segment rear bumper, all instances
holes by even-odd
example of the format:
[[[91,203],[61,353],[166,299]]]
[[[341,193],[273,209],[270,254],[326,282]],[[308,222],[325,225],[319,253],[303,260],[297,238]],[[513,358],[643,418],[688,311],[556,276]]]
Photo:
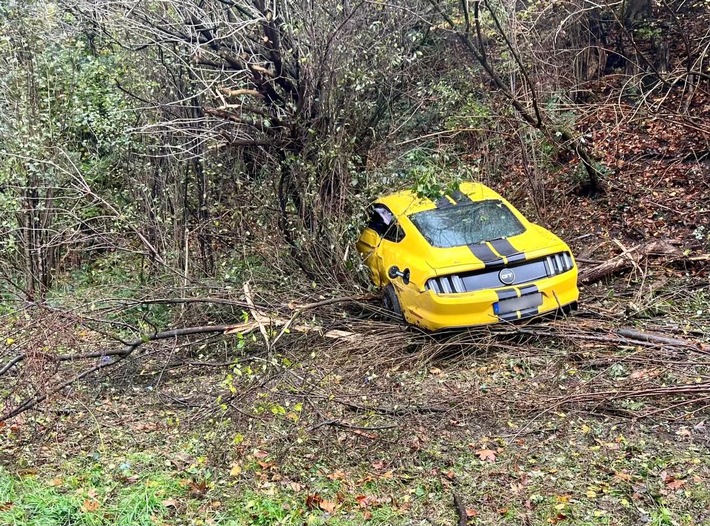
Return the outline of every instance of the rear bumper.
[[[397,288],[404,317],[410,323],[432,331],[439,329],[491,324],[528,318],[556,311],[577,301],[579,296],[577,284],[577,268],[559,275],[515,286],[483,290],[467,293],[438,294],[430,290],[418,291],[413,286]]]

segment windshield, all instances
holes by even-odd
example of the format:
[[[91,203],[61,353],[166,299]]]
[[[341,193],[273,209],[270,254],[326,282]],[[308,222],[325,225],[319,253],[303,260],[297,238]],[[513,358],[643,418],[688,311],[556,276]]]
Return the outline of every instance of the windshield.
[[[511,211],[500,200],[486,200],[420,212],[409,216],[410,219],[425,238],[433,247],[446,248],[474,244],[517,235],[525,231],[524,227]]]

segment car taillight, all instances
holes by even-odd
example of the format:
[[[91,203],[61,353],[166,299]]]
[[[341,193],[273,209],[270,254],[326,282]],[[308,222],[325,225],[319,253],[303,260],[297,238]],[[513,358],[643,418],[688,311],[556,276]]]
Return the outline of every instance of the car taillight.
[[[461,293],[466,292],[466,288],[460,276],[455,274],[453,275],[438,277],[429,279],[426,284],[426,289],[431,290],[438,294]]]
[[[575,266],[571,256],[567,251],[562,253],[555,254],[546,257],[545,262],[548,276],[554,276],[569,271]]]

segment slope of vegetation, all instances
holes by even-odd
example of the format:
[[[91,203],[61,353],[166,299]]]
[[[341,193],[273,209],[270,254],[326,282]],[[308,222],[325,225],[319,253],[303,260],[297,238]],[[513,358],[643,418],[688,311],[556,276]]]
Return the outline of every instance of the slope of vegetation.
[[[0,316],[0,524],[34,525],[175,524],[214,525],[612,524],[697,525],[710,523],[708,401],[710,397],[710,281],[710,84],[708,3],[631,0],[623,3],[418,1],[402,3],[281,0],[275,2],[62,0],[57,2],[0,2],[0,211]],[[432,196],[464,179],[482,180],[570,243],[580,263],[582,295],[580,312],[572,318],[430,335],[402,326],[381,309],[353,248],[367,202],[385,191],[407,187]]]

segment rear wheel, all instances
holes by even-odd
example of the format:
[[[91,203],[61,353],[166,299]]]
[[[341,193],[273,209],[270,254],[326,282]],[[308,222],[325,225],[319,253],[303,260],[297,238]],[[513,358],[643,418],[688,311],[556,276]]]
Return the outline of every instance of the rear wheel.
[[[396,316],[400,318],[402,317],[402,313],[400,303],[392,284],[388,284],[384,287],[383,294],[383,306],[389,311]]]

